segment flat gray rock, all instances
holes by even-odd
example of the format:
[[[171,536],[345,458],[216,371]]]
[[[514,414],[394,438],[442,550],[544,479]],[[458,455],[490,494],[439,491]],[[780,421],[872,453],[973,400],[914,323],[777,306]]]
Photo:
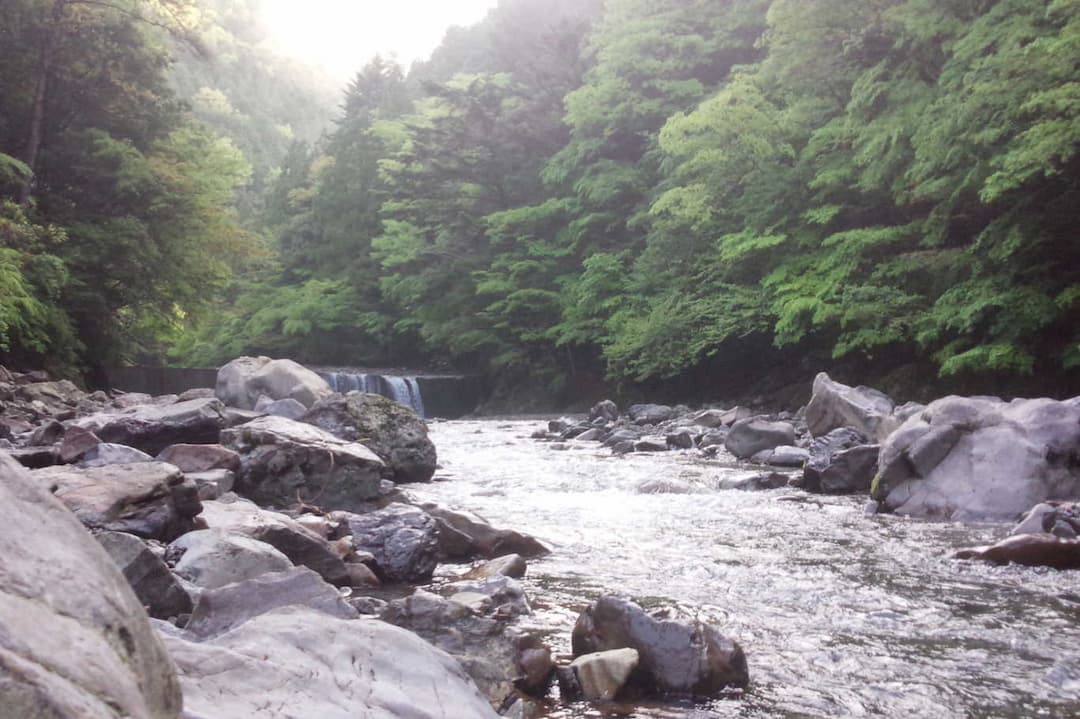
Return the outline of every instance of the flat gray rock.
[[[185,719],[296,719],[300,717],[326,719],[492,719],[498,716],[457,661],[412,633],[379,621],[339,619],[310,609],[291,606],[263,614],[218,637],[199,642],[165,634],[164,641],[177,666],[184,692]]]

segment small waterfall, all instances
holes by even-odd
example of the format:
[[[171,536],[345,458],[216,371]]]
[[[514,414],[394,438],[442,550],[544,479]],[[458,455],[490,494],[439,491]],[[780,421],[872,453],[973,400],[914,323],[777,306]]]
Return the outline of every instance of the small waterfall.
[[[425,417],[423,401],[417,379],[413,377],[407,377],[361,373],[329,372],[322,375],[334,391],[344,394],[351,391],[357,391],[385,396],[414,411],[421,418]]]

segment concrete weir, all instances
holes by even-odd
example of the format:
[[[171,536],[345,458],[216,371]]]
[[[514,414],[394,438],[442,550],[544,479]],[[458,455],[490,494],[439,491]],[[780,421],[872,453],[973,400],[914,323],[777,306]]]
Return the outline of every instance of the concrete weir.
[[[483,383],[479,377],[465,375],[425,374],[421,373],[406,375],[387,371],[358,368],[336,368],[332,369],[313,367],[337,392],[362,391],[386,396],[412,409],[425,418],[458,418],[473,411],[482,399]],[[131,392],[142,392],[154,395],[178,394],[189,389],[216,386],[217,368],[184,368],[141,366],[111,368],[107,372],[108,388]]]

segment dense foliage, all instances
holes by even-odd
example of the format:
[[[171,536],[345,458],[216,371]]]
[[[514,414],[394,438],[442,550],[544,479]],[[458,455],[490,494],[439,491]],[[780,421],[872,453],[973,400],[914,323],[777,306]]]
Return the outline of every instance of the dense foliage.
[[[225,80],[204,83],[190,67],[175,76],[202,123],[180,118],[164,83],[165,46],[145,23],[77,1],[0,0],[20,21],[5,25],[1,44],[0,85],[8,111],[0,121],[0,181],[12,199],[0,212],[1,341],[8,352],[94,352],[134,328],[161,329],[201,298],[216,297],[215,311],[178,339],[175,360],[208,365],[251,350],[329,364],[421,364],[487,372],[509,386],[526,378],[557,390],[576,378],[605,375],[615,382],[664,381],[773,346],[775,355],[884,367],[913,362],[949,378],[1043,375],[1074,378],[1080,363],[1080,117],[1080,0],[503,0],[480,25],[452,30],[430,60],[405,70],[380,58],[360,70],[344,95],[336,124],[317,142],[291,142],[288,102],[251,90],[236,68],[252,64],[254,3],[216,3],[233,35],[203,42],[238,60]],[[231,137],[257,173],[243,204],[249,223],[273,243],[228,284],[220,260],[239,236],[227,229],[229,192],[244,180],[241,157],[206,127]],[[41,38],[52,7],[66,10],[40,162],[25,152]],[[17,202],[32,169],[36,203]],[[91,54],[123,56],[113,64],[90,63]]]
[[[217,68],[221,77],[231,77],[219,56],[230,35],[208,8],[188,0],[0,0],[0,259],[0,362],[73,374],[80,370],[95,375],[107,364],[161,356],[172,339],[230,278],[238,262],[257,255],[258,239],[242,228],[235,209],[239,193],[252,196],[251,164],[268,176],[269,160],[250,150],[270,143],[258,135],[277,109],[260,110],[233,133],[208,119],[201,98],[208,88],[186,95],[200,111],[195,114],[172,87]],[[182,54],[188,67],[181,73],[172,60]],[[267,70],[248,66],[249,78]]]

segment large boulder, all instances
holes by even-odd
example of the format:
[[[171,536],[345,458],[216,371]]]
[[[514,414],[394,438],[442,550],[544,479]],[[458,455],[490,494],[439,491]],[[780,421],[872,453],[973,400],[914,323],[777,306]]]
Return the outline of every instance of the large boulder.
[[[241,454],[242,466],[235,484],[236,491],[260,504],[282,508],[305,502],[327,509],[363,510],[368,502],[381,496],[381,483],[387,469],[383,461],[363,444],[343,440],[315,426],[280,417],[267,416],[224,431],[221,436],[221,444]]]
[[[1080,398],[1060,402],[1049,399],[1019,399],[1007,402],[994,398],[967,398],[952,396],[933,402],[924,411],[908,419],[882,446],[879,471],[871,492],[883,509],[910,516],[965,520],[1012,520],[1039,502],[1080,498]]]
[[[101,412],[74,420],[69,425],[91,431],[104,442],[120,444],[135,448],[154,456],[170,445],[180,443],[215,443],[226,422],[223,403],[215,399],[195,399],[188,401],[162,405],[158,404],[138,405],[119,412]]]
[[[272,360],[267,357],[240,357],[221,367],[218,372],[215,392],[217,397],[227,405],[245,410],[253,410],[261,398],[266,397],[272,400],[293,399],[308,407],[333,393],[328,383],[318,374],[291,360],[284,359]]]
[[[498,716],[458,663],[414,634],[382,622],[341,619],[307,608],[289,607],[262,614],[218,636],[195,643],[180,633],[165,633],[164,641],[177,665],[184,692],[185,716],[190,718],[239,719],[290,719],[301,717],[336,719],[408,717],[412,719],[494,719]]]
[[[350,575],[341,556],[326,539],[285,514],[262,509],[253,503],[239,498],[234,495],[228,495],[218,500],[203,502],[203,520],[209,528],[226,530],[235,534],[241,534],[274,547],[296,565],[305,566],[315,571],[326,581],[339,586],[349,584]]]
[[[152,628],[140,603],[118,568],[75,518],[44,486],[0,451],[0,503],[5,517],[0,526],[0,716],[22,719],[178,719],[182,700],[173,664]]]
[[[61,466],[34,470],[33,477],[42,486],[48,488],[89,528],[130,533],[144,538],[170,541],[196,527],[193,519],[202,509],[197,487],[174,466],[159,462],[143,462],[88,468]]]
[[[606,595],[590,605],[578,619],[572,634],[572,648],[575,657],[616,649],[631,648],[638,652],[640,661],[630,680],[638,689],[646,693],[669,693],[699,696],[715,696],[727,687],[747,687],[749,677],[745,655],[739,645],[712,627],[695,620],[684,622],[657,619],[650,616],[639,606],[624,598]]]
[[[394,582],[423,583],[430,580],[438,561],[439,551],[438,528],[434,519],[425,512],[413,506],[395,503],[380,510],[361,515],[342,512],[334,515],[342,521],[344,531],[348,532],[356,549],[368,552],[374,556],[376,573],[383,579]]]
[[[806,408],[805,415],[807,426],[811,434],[816,437],[824,435],[832,430],[850,426],[875,441],[884,441],[901,423],[894,415],[895,404],[892,399],[880,391],[863,386],[851,387],[832,380],[827,373],[820,372],[814,380],[811,400]]]
[[[794,445],[796,436],[794,426],[787,422],[774,422],[761,418],[751,418],[738,421],[733,424],[725,439],[725,448],[736,457],[742,459],[747,459],[760,452],[780,446]]]
[[[345,440],[361,442],[377,454],[391,468],[395,482],[427,482],[433,477],[437,462],[435,446],[429,438],[426,424],[410,409],[392,400],[377,394],[351,392],[345,396],[336,396],[317,402],[301,420],[319,427]]]

